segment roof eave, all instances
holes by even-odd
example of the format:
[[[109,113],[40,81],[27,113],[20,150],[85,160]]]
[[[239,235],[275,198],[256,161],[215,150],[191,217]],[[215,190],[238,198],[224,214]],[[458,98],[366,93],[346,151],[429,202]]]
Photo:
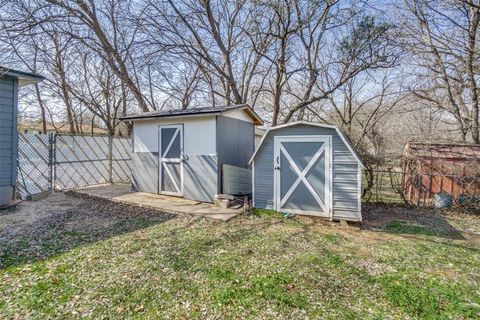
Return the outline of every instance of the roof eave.
[[[257,125],[263,125],[264,123],[263,119],[248,105],[246,103],[245,105],[241,105],[236,108],[233,108],[229,110],[221,112],[223,113],[221,114],[226,114],[231,111],[235,110],[240,109],[246,113],[252,119],[254,124]]]
[[[131,116],[120,117],[119,120],[126,121],[146,120],[150,119],[165,118],[175,118],[196,117],[201,117],[219,115],[222,113],[218,111],[215,112],[206,112],[195,114],[183,114],[161,115],[157,115],[135,116]]]
[[[253,120],[255,125],[259,126],[264,125],[264,121],[263,120],[251,107],[247,106],[244,110]]]
[[[20,71],[6,68],[1,68],[0,66],[0,75],[5,76],[13,77],[18,79],[19,83],[19,86],[23,86],[37,83],[42,81],[46,79],[45,77],[38,74]]]
[[[197,113],[185,114],[175,114],[167,115],[169,114],[149,115],[137,114],[129,116],[120,117],[119,119],[122,121],[129,121],[144,120],[160,118],[172,118],[193,117],[208,116],[221,115],[229,112],[235,110],[239,109],[247,113],[247,114],[253,121],[254,125],[263,125],[264,123],[258,114],[249,106],[245,104],[246,105],[240,105],[235,108],[231,108],[230,110],[218,111],[213,111]]]
[[[344,143],[356,159],[363,170],[365,168],[364,163],[352,147],[346,138],[343,134],[338,128],[337,126],[327,124],[313,123],[305,121],[299,121],[295,122],[289,123],[270,128],[265,132],[253,154],[249,161],[249,164],[252,164],[256,155],[270,131],[301,124],[327,128],[334,129],[340,137]]]

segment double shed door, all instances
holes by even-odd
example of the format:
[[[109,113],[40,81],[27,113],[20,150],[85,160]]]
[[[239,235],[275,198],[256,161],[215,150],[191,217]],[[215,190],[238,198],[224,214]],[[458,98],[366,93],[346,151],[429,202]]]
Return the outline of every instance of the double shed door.
[[[275,208],[277,211],[289,213],[312,215],[331,218],[332,214],[332,164],[331,136],[314,135],[308,136],[278,136],[274,137],[274,198]]]

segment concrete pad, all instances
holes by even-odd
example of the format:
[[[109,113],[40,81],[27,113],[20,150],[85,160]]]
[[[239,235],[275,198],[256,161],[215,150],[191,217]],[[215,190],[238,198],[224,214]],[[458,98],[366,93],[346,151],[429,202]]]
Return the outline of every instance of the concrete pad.
[[[131,204],[150,207],[156,209],[166,212],[187,214],[219,220],[226,221],[242,213],[241,209],[222,208],[216,207],[213,204],[200,202],[178,197],[138,192],[112,197],[111,200]]]

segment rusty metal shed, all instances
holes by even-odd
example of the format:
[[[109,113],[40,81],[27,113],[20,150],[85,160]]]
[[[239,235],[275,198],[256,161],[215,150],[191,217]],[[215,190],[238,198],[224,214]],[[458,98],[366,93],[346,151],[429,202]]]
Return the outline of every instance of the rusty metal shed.
[[[403,156],[404,156],[403,167],[403,187],[405,194],[406,200],[419,205],[423,204],[428,205],[432,203],[434,195],[441,192],[449,194],[456,200],[461,195],[467,195],[471,196],[480,195],[480,145],[474,144],[446,143],[428,143],[410,142],[405,145]]]

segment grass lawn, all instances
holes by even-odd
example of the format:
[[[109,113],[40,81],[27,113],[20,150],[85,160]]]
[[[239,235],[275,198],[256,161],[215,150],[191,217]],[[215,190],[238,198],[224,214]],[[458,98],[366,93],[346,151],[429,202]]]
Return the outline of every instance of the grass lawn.
[[[262,210],[251,216],[237,218],[227,223],[189,217],[160,215],[148,210],[122,206],[58,195],[10,213],[1,213],[0,238],[0,319],[91,318],[130,318],[219,319],[258,318],[275,319],[308,318],[341,319],[468,319],[480,317],[480,217],[418,212],[399,207],[368,208],[364,210],[367,220],[360,228],[304,218],[286,219]],[[23,211],[45,210],[46,205],[51,214],[21,222],[10,219]],[[61,201],[57,206],[47,201]]]

